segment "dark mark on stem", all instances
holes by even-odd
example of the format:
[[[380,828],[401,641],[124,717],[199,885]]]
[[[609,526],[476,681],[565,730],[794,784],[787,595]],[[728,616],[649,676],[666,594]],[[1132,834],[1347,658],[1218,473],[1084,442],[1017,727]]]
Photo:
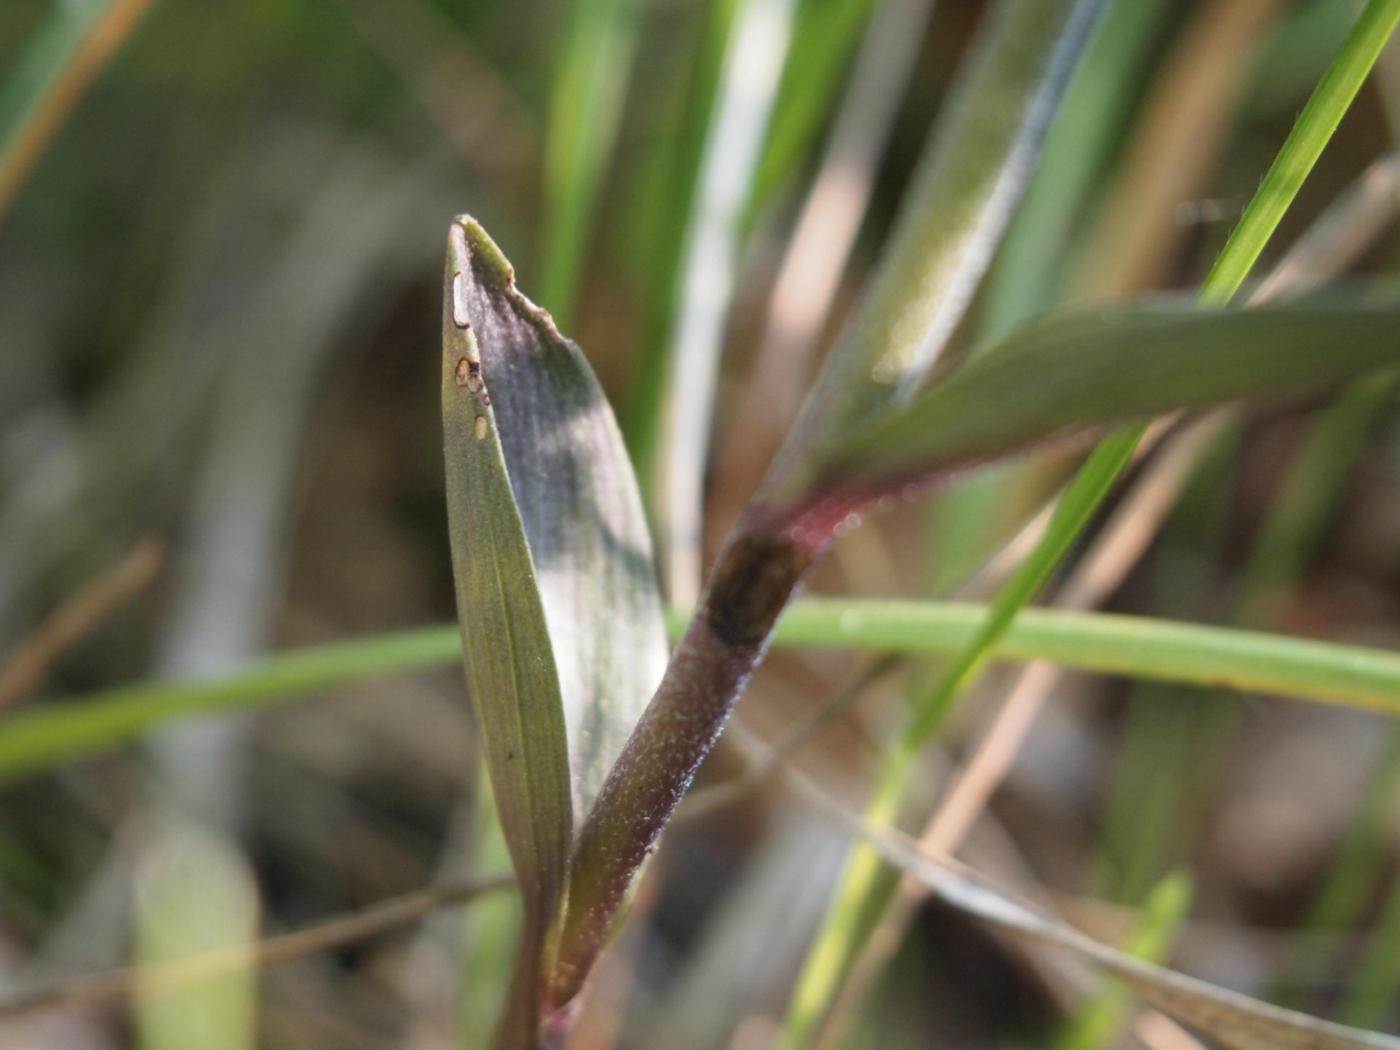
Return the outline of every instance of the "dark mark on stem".
[[[810,558],[785,538],[764,535],[748,535],[737,540],[734,548],[718,568],[701,613],[716,636],[726,643],[736,647],[754,645],[764,639],[788,600],[797,580],[810,562]]]

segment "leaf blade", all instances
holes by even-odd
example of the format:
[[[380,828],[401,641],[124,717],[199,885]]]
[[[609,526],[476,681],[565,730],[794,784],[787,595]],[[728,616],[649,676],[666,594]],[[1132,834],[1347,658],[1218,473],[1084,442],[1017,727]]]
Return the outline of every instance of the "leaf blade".
[[[566,878],[573,823],[563,699],[525,527],[512,488],[498,424],[482,376],[486,369],[472,320],[498,356],[515,327],[505,292],[510,282],[509,266],[484,243],[469,243],[467,225],[455,222],[450,235],[444,293],[442,396],[448,516],[462,649],[482,746],[524,907],[524,927],[515,981],[499,1037],[504,1045],[529,1046],[539,1013],[537,976],[545,966],[546,931],[559,905]],[[503,566],[516,585],[506,587]]]
[[[1090,310],[1027,326],[903,408],[854,431],[833,454],[823,472],[828,482],[888,487],[929,474],[999,458],[1049,438],[1243,398],[1275,395],[1343,381],[1400,362],[1400,348],[1392,338],[1400,307],[1339,301],[1327,304],[1271,306],[1242,311],[1155,304]]]
[[[549,928],[560,920],[576,815],[588,809],[663,671],[667,653],[665,627],[641,502],[616,422],[579,348],[559,334],[551,318],[515,289],[513,269],[479,224],[463,216],[451,226],[444,292],[442,384],[449,513],[463,651],[501,821],[526,904],[521,958],[507,1031],[529,1032],[543,1010],[539,997],[541,969],[549,964]]]
[[[499,326],[474,329],[481,366],[456,393],[480,382],[487,403],[481,412],[495,422],[511,491],[528,544],[535,583],[540,591],[563,702],[576,812],[585,812],[661,674],[669,649],[642,504],[617,424],[580,348],[559,334],[550,317],[513,288],[513,272],[477,224],[463,219],[461,227],[477,254],[489,261],[505,305],[529,331],[522,337]],[[464,352],[451,367],[454,388]]]
[[[1056,0],[1052,3],[1009,0],[991,7],[953,86],[945,111],[926,147],[880,265],[858,309],[817,378],[761,491],[770,495],[792,494],[801,465],[829,449],[828,435],[908,400],[941,356],[961,320],[1022,195],[1072,73],[1103,12],[1104,0]]]

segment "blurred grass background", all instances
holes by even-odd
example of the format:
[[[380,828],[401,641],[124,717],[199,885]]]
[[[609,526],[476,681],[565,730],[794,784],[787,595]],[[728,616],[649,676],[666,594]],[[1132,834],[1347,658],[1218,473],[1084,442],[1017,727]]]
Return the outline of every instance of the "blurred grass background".
[[[826,342],[868,273],[983,3],[909,0],[205,0],[6,0],[0,21],[0,702],[17,706],[132,679],[226,671],[275,648],[451,618],[435,376],[440,254],[448,217],[469,210],[513,257],[521,282],[581,343],[618,408],[663,536],[677,535],[673,489],[705,491],[704,543],[667,568],[680,598],[752,488]],[[6,987],[234,943],[356,909],[462,871],[497,871],[477,796],[472,731],[459,673],[356,688],[261,715],[177,724],[129,752],[84,762],[0,792],[0,978]],[[1060,682],[967,851],[991,872],[1050,894],[1089,931],[1111,940],[1172,871],[1190,869],[1197,903],[1175,939],[1179,964],[1220,983],[1376,1026],[1396,1025],[1397,738],[1374,716],[1073,675]],[[1043,164],[960,341],[969,347],[1055,305],[1196,285],[1357,13],[1351,0],[1115,0],[1053,133]],[[1394,646],[1400,634],[1400,453],[1392,385],[1327,405],[1277,408],[1211,444],[1146,556],[1106,601],[1110,608]],[[673,830],[591,995],[577,1046],[766,1047],[839,864],[841,836],[766,791]],[[181,993],[0,1021],[4,1046],[480,1046],[510,935],[500,899],[342,949]],[[851,1046],[1120,1045],[1123,1027],[1081,1014],[1024,958],[941,907],[924,905],[839,1042]],[[1071,465],[1056,455],[1018,464],[850,534],[814,586],[838,594],[924,596],[960,589],[1054,489]],[[1400,86],[1389,54],[1287,218],[1274,259],[1394,145]],[[878,678],[797,760],[855,794],[925,666]],[[851,655],[810,654],[772,659],[739,711],[744,726],[773,738],[860,671]],[[677,354],[719,361],[711,453],[674,441]],[[1388,279],[1396,263],[1394,178],[1365,213],[1368,244],[1346,275]],[[961,755],[1008,678],[994,676],[945,734],[948,754]],[[55,619],[87,600],[90,624],[54,635]],[[739,753],[722,748],[705,777],[741,769]],[[930,758],[929,797],[948,761]],[[117,33],[94,52],[93,26]]]

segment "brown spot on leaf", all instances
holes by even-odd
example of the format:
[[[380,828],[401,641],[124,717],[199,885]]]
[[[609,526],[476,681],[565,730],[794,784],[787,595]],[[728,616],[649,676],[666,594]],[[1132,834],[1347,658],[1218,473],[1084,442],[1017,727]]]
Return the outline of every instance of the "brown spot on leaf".
[[[485,389],[484,382],[481,373],[481,366],[479,362],[475,361],[467,361],[468,371],[465,386],[474,393],[480,393]]]
[[[480,361],[463,356],[459,360],[454,373],[455,382],[459,387],[463,387],[478,397],[483,405],[491,405],[490,395],[486,388]]]
[[[485,416],[477,416],[475,420],[474,428],[476,439],[481,440],[486,437],[488,430],[488,422]]]

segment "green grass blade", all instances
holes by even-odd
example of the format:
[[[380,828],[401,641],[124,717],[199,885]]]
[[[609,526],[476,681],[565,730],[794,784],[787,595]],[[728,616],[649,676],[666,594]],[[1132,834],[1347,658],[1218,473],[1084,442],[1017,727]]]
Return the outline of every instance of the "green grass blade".
[[[1194,890],[1189,874],[1179,871],[1168,875],[1148,894],[1136,927],[1132,930],[1121,949],[1126,955],[1152,963],[1162,963],[1169,954],[1179,929],[1189,916]],[[1053,1045],[1053,1050],[1109,1050],[1121,1044],[1124,1028],[1132,1002],[1131,990],[1111,981],[1106,988],[1081,1008],[1065,1027]]]
[[[771,122],[756,169],[747,213],[752,217],[790,180],[810,148],[831,108],[834,97],[872,11],[873,0],[804,0],[797,13],[790,50],[782,74]]]
[[[545,150],[546,242],[541,273],[540,297],[562,328],[570,327],[582,265],[602,182],[617,136],[640,23],[637,0],[573,0],[569,24],[555,73]]]
[[[1185,684],[1213,685],[1400,716],[1400,653],[1328,642],[1155,619],[1034,609],[1023,609],[993,649],[997,660],[1018,662],[1045,658],[1072,669]],[[175,719],[271,706],[356,683],[446,666],[461,658],[458,628],[445,624],[288,651],[232,674],[201,681],[146,682],[83,696],[56,700],[0,718],[0,784],[51,770],[78,758],[118,747]],[[857,600],[803,600],[789,607],[775,629],[773,644],[782,647],[947,656],[964,649],[980,629],[989,611],[983,604]],[[667,618],[671,638],[681,637],[690,615],[674,610]]]
[[[1241,286],[1353,101],[1400,18],[1400,0],[1368,0],[1342,47],[1308,101],[1237,227],[1201,287],[1201,298],[1208,302],[1228,302]]]

